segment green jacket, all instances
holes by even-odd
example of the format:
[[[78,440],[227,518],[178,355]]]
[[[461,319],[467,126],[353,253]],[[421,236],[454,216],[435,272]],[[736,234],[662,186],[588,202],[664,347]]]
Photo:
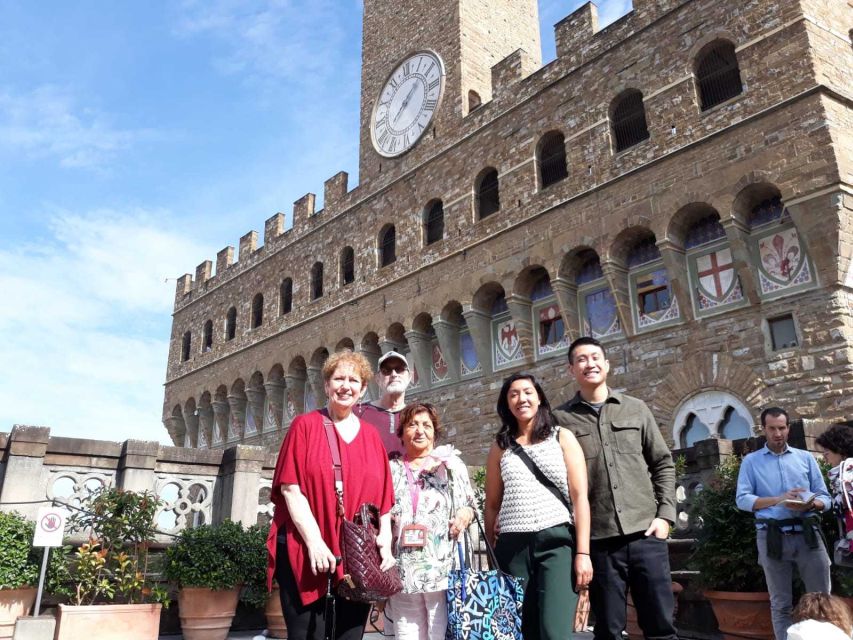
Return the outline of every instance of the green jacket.
[[[558,424],[569,429],[576,437],[585,455],[588,474],[592,539],[599,539],[645,531],[656,516],[674,524],[676,515],[675,488],[675,469],[670,450],[663,438],[651,412],[643,401],[611,390],[599,414],[578,395],[553,411]]]

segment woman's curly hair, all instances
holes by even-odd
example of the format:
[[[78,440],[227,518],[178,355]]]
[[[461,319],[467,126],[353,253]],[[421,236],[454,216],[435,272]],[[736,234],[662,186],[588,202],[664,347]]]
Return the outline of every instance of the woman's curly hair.
[[[839,422],[832,425],[822,434],[816,439],[816,443],[825,449],[847,458],[853,457],[853,427],[846,423]]]
[[[813,620],[830,623],[842,630],[849,636],[853,633],[853,618],[847,604],[839,598],[823,592],[811,592],[803,595],[792,613],[792,619],[794,623],[806,620]]]

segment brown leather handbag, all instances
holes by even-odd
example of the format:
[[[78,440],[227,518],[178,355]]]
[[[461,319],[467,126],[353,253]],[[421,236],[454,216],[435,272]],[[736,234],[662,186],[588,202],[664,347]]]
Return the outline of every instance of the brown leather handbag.
[[[324,427],[332,456],[338,507],[338,515],[341,521],[339,536],[343,563],[344,579],[337,587],[338,594],[347,599],[362,602],[382,601],[402,591],[402,583],[397,566],[385,571],[380,570],[381,560],[377,544],[377,538],[379,527],[379,511],[375,505],[365,503],[360,506],[352,521],[347,520],[344,515],[343,500],[343,482],[340,452],[334,426],[324,411],[323,417]]]

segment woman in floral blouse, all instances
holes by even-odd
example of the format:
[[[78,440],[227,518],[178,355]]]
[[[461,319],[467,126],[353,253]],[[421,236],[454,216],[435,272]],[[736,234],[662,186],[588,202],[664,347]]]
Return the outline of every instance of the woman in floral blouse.
[[[416,403],[408,406],[402,411],[397,432],[403,443],[405,454],[390,461],[396,504],[391,510],[397,559],[403,582],[403,591],[389,599],[386,612],[395,624],[397,640],[444,640],[447,621],[445,594],[455,554],[455,540],[473,521],[475,500],[466,467],[459,457],[459,453],[450,445],[435,447],[435,442],[442,433],[436,409],[428,403]]]

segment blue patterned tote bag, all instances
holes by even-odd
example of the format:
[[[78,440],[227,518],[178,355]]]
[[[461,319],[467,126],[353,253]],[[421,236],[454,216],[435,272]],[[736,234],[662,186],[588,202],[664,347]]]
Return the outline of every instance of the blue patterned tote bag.
[[[463,552],[462,542],[458,542],[459,568],[450,571],[446,595],[448,620],[445,640],[522,640],[521,617],[524,592],[518,579],[499,570],[493,549],[481,533],[493,570],[473,570],[470,560]]]

